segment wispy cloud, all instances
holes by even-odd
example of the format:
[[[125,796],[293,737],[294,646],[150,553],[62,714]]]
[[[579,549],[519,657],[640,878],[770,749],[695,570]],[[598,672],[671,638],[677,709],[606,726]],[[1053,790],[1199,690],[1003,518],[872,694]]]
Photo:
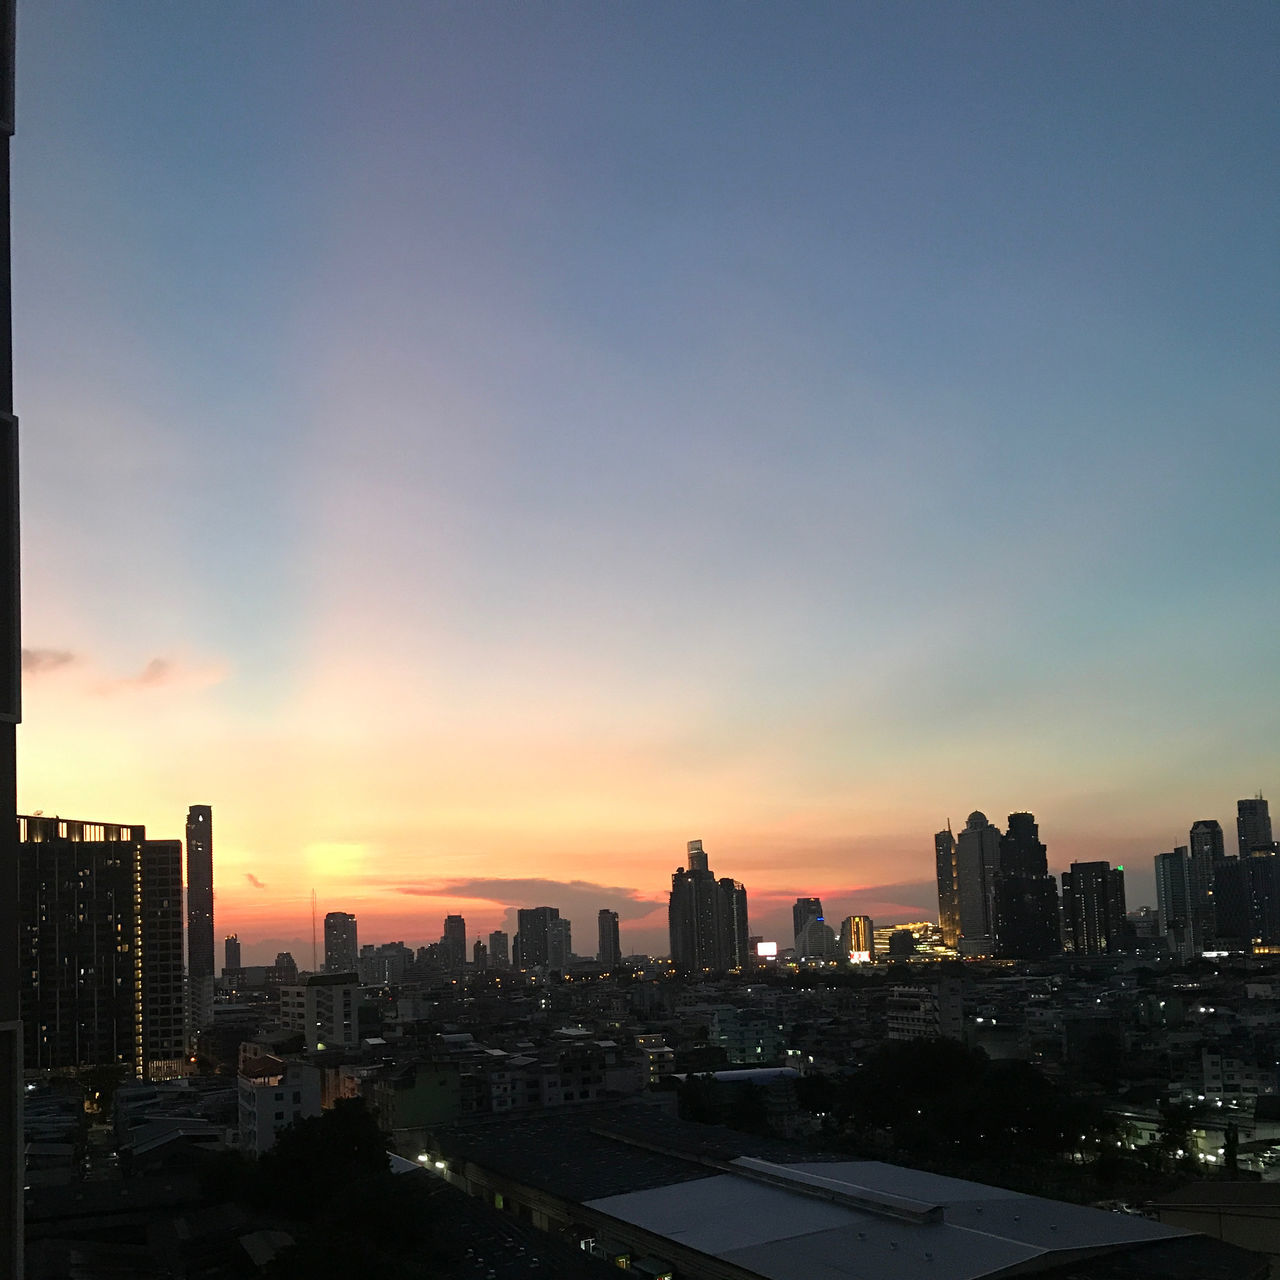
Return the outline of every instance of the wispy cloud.
[[[42,675],[74,664],[79,661],[78,655],[68,650],[45,648],[23,648],[21,655],[22,672],[27,675]]]
[[[265,890],[268,886],[252,873],[245,873],[245,879],[254,888],[260,890]]]
[[[645,894],[635,889],[579,880],[561,881],[539,878],[476,878],[439,881],[424,885],[402,885],[395,888],[398,893],[414,896],[488,901],[501,905],[511,912],[520,907],[550,905],[559,908],[563,916],[584,922],[602,908],[616,909],[622,919],[641,919],[666,901],[665,897]]]

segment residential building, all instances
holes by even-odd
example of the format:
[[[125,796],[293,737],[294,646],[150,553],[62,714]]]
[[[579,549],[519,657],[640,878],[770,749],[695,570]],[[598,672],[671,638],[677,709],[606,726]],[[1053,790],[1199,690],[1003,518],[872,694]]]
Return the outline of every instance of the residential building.
[[[325,1049],[354,1048],[360,1045],[360,1008],[364,989],[356,973],[327,973],[310,977],[302,984],[282,987],[280,994],[280,1021],[283,1028],[303,1032],[307,1051],[314,1052]]]
[[[618,965],[621,959],[619,916],[617,912],[603,907],[598,914],[598,958],[601,964],[608,969]]]
[[[215,967],[212,811],[209,805],[191,805],[188,811],[186,826],[186,909],[189,1036],[193,1043],[193,1033],[208,1025],[211,1019]]]
[[[552,907],[543,906],[532,908],[522,908],[517,911],[517,961],[520,968],[527,969],[547,966],[551,959],[551,922],[559,919],[559,909]]]
[[[1260,793],[1255,797],[1239,800],[1237,804],[1238,853],[1242,858],[1246,858],[1256,849],[1274,848],[1274,841],[1268,803]]]
[[[944,943],[951,947],[958,947],[960,935],[959,892],[957,846],[949,822],[947,828],[935,834],[935,855],[939,908],[939,922]]]
[[[488,945],[490,963],[493,967],[500,968],[509,967],[511,958],[510,953],[509,936],[505,931],[495,930],[489,934]]]
[[[467,934],[464,916],[454,914],[445,917],[440,945],[446,967],[450,973],[458,974],[464,970],[467,954]]]
[[[1112,868],[1107,861],[1075,862],[1062,876],[1064,937],[1069,951],[1077,955],[1106,955],[1123,948],[1127,935],[1123,867]]]
[[[683,972],[723,971],[750,963],[746,889],[731,877],[718,880],[708,866],[701,839],[687,844],[688,868],[678,868],[672,877],[672,887],[669,899],[669,933],[673,964]]]
[[[261,1156],[273,1147],[280,1132],[298,1119],[320,1116],[322,1108],[322,1073],[316,1066],[296,1059],[282,1059],[266,1053],[249,1056],[241,1065],[238,1077],[239,1128],[241,1149],[250,1156]]]
[[[241,945],[237,934],[229,934],[224,940],[224,974],[235,974],[242,968],[242,954]]]
[[[1161,933],[1166,936],[1172,931],[1188,927],[1191,922],[1192,910],[1189,868],[1189,852],[1187,846],[1179,846],[1172,851],[1156,855],[1154,861],[1156,893]]]
[[[1211,944],[1214,934],[1213,882],[1217,867],[1225,856],[1223,831],[1217,820],[1197,820],[1190,829],[1188,851],[1188,887],[1192,928],[1197,946],[1201,951]]]
[[[573,958],[571,931],[571,922],[566,918],[559,917],[548,922],[548,954],[547,963],[549,967],[562,970],[567,967]]]
[[[324,972],[329,973],[349,973],[356,971],[359,954],[357,922],[356,916],[346,912],[334,911],[326,914],[324,921]]]
[[[994,925],[994,901],[996,877],[999,868],[1001,833],[979,810],[969,814],[965,828],[958,837],[956,853],[960,933],[959,951],[966,956],[993,955],[995,948]]]

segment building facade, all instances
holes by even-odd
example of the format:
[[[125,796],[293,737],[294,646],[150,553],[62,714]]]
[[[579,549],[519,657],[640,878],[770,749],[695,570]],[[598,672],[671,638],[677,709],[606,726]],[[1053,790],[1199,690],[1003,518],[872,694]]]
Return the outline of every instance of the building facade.
[[[1063,928],[1068,951],[1081,956],[1106,955],[1122,949],[1127,933],[1123,867],[1112,868],[1107,861],[1073,862],[1069,871],[1063,873]]]
[[[619,965],[621,958],[621,951],[618,913],[606,908],[598,912],[598,958],[601,964],[607,968]]]
[[[687,844],[688,866],[673,872],[669,906],[669,935],[673,965],[682,972],[724,971],[747,964],[750,934],[747,913],[747,895],[743,884],[730,878],[717,879],[709,867],[701,839]]]
[[[329,973],[350,973],[356,971],[359,957],[357,918],[347,912],[334,911],[326,914],[324,921],[324,972]]]
[[[956,842],[948,822],[947,828],[935,834],[935,858],[939,908],[939,922],[944,943],[951,947],[958,947],[960,938],[959,887]]]

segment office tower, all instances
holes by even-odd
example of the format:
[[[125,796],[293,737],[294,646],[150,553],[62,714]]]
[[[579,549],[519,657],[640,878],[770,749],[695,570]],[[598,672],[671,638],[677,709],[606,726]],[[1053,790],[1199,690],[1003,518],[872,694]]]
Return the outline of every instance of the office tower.
[[[215,973],[213,871],[211,806],[194,805],[189,807],[186,825],[187,889],[187,940],[188,972],[193,981],[213,978]]]
[[[184,1054],[182,847],[178,841],[147,841],[144,827],[89,823],[36,816],[19,818],[22,1008],[27,1069],[60,1071],[102,1065],[120,1065],[140,1079],[174,1074]]]
[[[357,971],[359,954],[357,924],[357,917],[346,912],[334,911],[326,914],[324,921],[324,973],[329,974],[351,974]]]
[[[141,916],[144,1074],[150,1079],[172,1078],[183,1074],[188,1042],[183,955],[183,845],[177,840],[159,841],[143,840],[140,853]],[[200,977],[198,994],[210,997],[201,1025],[210,1020],[213,973]]]
[[[488,967],[488,949],[483,941],[477,937],[473,949],[473,967],[477,973],[485,972]]]
[[[621,959],[619,924],[619,917],[617,912],[607,909],[601,909],[598,914],[598,958],[601,964],[607,968],[617,966]]]
[[[747,893],[742,883],[727,877],[718,881],[722,916],[722,932],[725,966],[740,969],[755,961],[750,949]]]
[[[851,963],[866,963],[873,962],[875,958],[874,925],[871,917],[863,915],[846,917],[841,926],[838,945],[838,955],[841,960]]]
[[[19,954],[23,933],[20,905],[18,827],[16,800],[16,724],[21,718],[18,465],[17,425],[13,410],[9,187],[9,139],[13,133],[15,0],[0,2],[0,191],[4,206],[0,211],[0,1154],[0,1275],[23,1275],[23,1197],[24,1177],[22,1107],[23,1090],[22,967]]]
[[[489,958],[493,967],[507,968],[510,964],[509,935],[504,931],[497,930],[490,933],[488,941]]]
[[[837,955],[837,939],[834,931],[820,918],[809,918],[803,927],[795,942],[796,959],[813,959],[828,960],[835,959]]]
[[[1196,950],[1204,950],[1214,939],[1214,917],[1213,884],[1216,869],[1225,856],[1223,831],[1217,820],[1198,820],[1192,825],[1189,837],[1188,886],[1191,922]]]
[[[948,821],[947,828],[935,834],[935,854],[939,909],[939,922],[944,944],[953,948],[958,946],[960,937],[959,891],[956,843]]]
[[[224,974],[239,972],[242,967],[242,959],[241,946],[237,934],[229,934],[224,940]]]
[[[797,898],[793,908],[793,937],[798,938],[807,924],[812,920],[822,920],[824,916],[821,900],[816,897]]]
[[[1005,959],[1043,959],[1061,953],[1060,914],[1056,880],[1048,873],[1046,847],[1039,839],[1038,826],[1032,813],[1020,812],[1008,815],[1008,830],[999,840],[999,858],[994,887],[992,922],[996,956]]]
[[[441,952],[447,969],[452,973],[460,973],[465,968],[467,943],[465,918],[457,914],[445,916],[441,941]]]
[[[1123,867],[1112,868],[1106,861],[1072,863],[1070,870],[1062,874],[1062,896],[1064,932],[1068,948],[1075,955],[1099,955],[1110,954],[1123,948],[1127,931]]]
[[[518,962],[521,968],[545,967],[551,962],[551,922],[560,918],[558,908],[544,907],[522,908],[517,911],[517,942],[519,950]]]
[[[682,972],[721,971],[746,965],[749,934],[746,891],[741,883],[727,877],[718,881],[707,864],[707,856],[699,839],[688,843],[689,868],[677,868],[673,875],[669,904],[669,933],[673,965]]]
[[[1191,919],[1191,898],[1189,878],[1189,852],[1187,846],[1179,846],[1170,852],[1158,854],[1154,859],[1155,882],[1161,935],[1167,936],[1171,931],[1188,927]]]
[[[1255,798],[1238,800],[1237,812],[1238,851],[1241,858],[1247,858],[1255,849],[1273,848],[1273,836],[1268,804],[1260,793]]]
[[[991,955],[994,951],[993,923],[995,882],[999,861],[1001,833],[979,810],[969,814],[966,826],[957,839],[957,878],[959,894],[960,950],[963,955]]]
[[[550,967],[562,969],[568,965],[573,957],[571,935],[571,923],[568,919],[558,917],[548,922],[548,958],[547,962]]]
[[[1230,855],[1223,858],[1215,865],[1212,892],[1213,918],[1213,947],[1219,950],[1235,951],[1251,949],[1253,936],[1248,859]]]

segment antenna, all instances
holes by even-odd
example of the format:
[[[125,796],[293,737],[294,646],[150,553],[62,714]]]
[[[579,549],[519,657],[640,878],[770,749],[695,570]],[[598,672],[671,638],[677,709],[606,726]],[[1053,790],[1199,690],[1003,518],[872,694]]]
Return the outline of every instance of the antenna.
[[[316,892],[313,887],[311,891],[311,966],[313,974],[318,972],[317,965],[316,934],[316,923],[317,905]]]

